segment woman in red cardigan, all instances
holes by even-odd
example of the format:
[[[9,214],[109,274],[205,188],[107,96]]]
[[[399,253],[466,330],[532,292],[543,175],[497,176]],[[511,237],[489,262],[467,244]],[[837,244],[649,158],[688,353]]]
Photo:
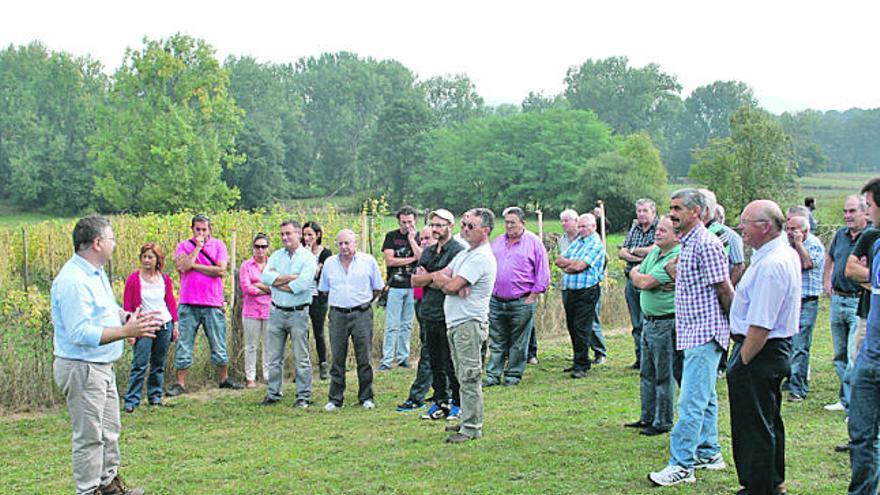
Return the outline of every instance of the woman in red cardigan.
[[[147,366],[150,366],[147,391],[149,405],[162,405],[161,400],[164,388],[164,371],[167,351],[170,342],[176,341],[178,336],[178,312],[171,279],[164,271],[164,253],[155,243],[149,242],[140,248],[140,257],[141,267],[129,276],[125,283],[123,306],[126,311],[133,312],[139,307],[146,311],[159,311],[164,326],[156,333],[156,339],[146,338],[128,339],[133,346],[133,355],[128,387],[124,399],[124,412],[131,413],[140,404]]]

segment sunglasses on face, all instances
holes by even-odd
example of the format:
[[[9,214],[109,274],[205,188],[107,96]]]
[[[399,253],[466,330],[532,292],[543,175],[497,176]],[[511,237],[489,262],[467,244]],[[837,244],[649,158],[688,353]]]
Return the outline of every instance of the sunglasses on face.
[[[254,244],[253,247],[255,249],[268,249],[270,245],[266,244]]]
[[[461,228],[464,229],[466,228],[472,230],[477,229],[479,226],[474,223],[464,223],[464,221],[461,225]]]

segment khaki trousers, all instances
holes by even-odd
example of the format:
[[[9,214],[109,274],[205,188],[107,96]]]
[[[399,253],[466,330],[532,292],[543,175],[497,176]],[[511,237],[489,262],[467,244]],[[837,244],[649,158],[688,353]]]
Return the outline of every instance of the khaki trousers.
[[[481,349],[483,344],[488,338],[488,323],[482,323],[475,320],[471,320],[447,329],[447,336],[455,372],[460,384],[461,414],[461,426],[460,433],[477,439],[482,436],[483,416],[483,399],[481,378],[482,370]]]

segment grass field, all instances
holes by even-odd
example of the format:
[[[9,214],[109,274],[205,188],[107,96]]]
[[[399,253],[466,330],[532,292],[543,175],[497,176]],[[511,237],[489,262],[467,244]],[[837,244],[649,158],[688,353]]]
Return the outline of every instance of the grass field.
[[[268,409],[258,406],[264,391],[222,393],[214,389],[170,400],[171,408],[152,409],[144,407],[123,416],[123,474],[130,483],[147,488],[149,494],[285,494],[289,493],[370,494],[467,493],[490,494],[728,494],[738,489],[731,451],[726,382],[718,381],[720,442],[729,468],[718,472],[699,472],[697,484],[665,489],[651,488],[646,473],[664,467],[669,451],[669,435],[647,438],[620,425],[638,418],[638,375],[627,366],[632,362],[632,339],[620,330],[608,332],[609,360],[582,380],[572,380],[560,371],[569,363],[570,349],[561,338],[541,342],[540,365],[530,366],[520,387],[486,389],[484,439],[457,446],[444,445],[443,424],[419,420],[414,413],[396,413],[393,407],[404,399],[415,371],[399,369],[375,376],[377,410],[367,411],[356,406],[355,373],[348,373],[347,407],[335,413],[325,413],[321,407],[326,400],[327,382],[314,381],[314,406],[306,411],[292,409],[293,384],[286,384],[287,397],[281,404]],[[804,403],[782,405],[787,431],[787,484],[791,493],[816,495],[844,493],[849,479],[849,457],[833,452],[833,446],[847,439],[843,414],[824,412],[822,405],[836,400],[837,380],[832,368],[827,310],[822,310],[815,333],[811,393]],[[70,465],[70,432],[66,410],[51,414],[0,419],[0,432],[6,456],[0,467],[0,493],[72,493]]]

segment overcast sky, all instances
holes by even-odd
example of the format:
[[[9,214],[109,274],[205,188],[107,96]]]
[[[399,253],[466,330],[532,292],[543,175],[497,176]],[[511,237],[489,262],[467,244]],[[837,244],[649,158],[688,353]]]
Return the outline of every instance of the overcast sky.
[[[634,67],[656,62],[666,72],[677,76],[686,97],[694,88],[719,80],[740,80],[750,85],[764,108],[777,113],[812,108],[821,110],[880,107],[880,73],[877,22],[880,17],[880,2],[739,1],[735,2],[685,1],[513,1],[449,0],[428,2],[371,0],[358,2],[324,1],[305,2],[152,0],[147,2],[15,0],[4,4],[0,22],[0,43],[5,46],[39,40],[51,49],[98,58],[110,73],[121,64],[126,47],[141,48],[143,37],[160,38],[179,32],[202,38],[215,47],[220,60],[228,55],[251,55],[263,61],[286,62],[328,51],[350,50],[362,56],[398,60],[423,79],[437,75],[466,73],[489,104],[518,103],[532,90],[550,95],[562,91],[565,70],[590,58],[626,55]]]

